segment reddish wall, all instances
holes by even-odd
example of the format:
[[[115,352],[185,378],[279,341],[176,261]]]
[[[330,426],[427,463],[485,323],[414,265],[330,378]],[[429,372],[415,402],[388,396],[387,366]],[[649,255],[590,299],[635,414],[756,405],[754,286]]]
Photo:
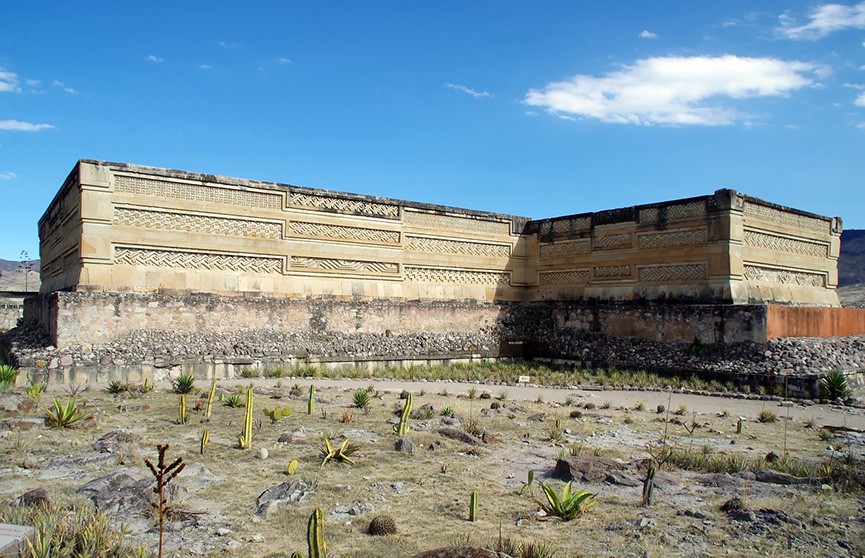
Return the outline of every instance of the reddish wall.
[[[797,307],[774,305],[767,305],[767,339],[783,337],[836,337],[865,334],[865,309],[846,308],[810,307]]]

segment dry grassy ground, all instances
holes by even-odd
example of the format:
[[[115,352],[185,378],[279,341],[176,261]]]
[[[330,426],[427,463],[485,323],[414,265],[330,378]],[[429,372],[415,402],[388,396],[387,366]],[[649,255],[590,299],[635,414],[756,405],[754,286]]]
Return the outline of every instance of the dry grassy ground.
[[[192,411],[188,424],[177,424],[179,396],[160,386],[140,399],[91,389],[77,396],[94,419],[76,429],[46,428],[29,432],[7,432],[0,440],[0,498],[11,500],[29,489],[45,486],[59,504],[76,498],[76,488],[123,466],[144,470],[143,458],[156,458],[156,444],[170,443],[169,458],[182,456],[188,467],[176,480],[189,491],[178,505],[189,521],[167,535],[167,555],[279,556],[306,549],[306,520],[316,506],[325,509],[325,534],[331,555],[361,557],[406,556],[459,541],[492,544],[500,536],[549,545],[557,558],[576,556],[816,556],[862,556],[865,552],[862,493],[847,494],[816,486],[783,486],[724,476],[728,481],[676,468],[660,474],[654,507],[640,507],[641,488],[604,483],[579,486],[597,493],[597,505],[573,522],[538,521],[540,489],[519,492],[530,471],[559,490],[563,483],[550,477],[558,454],[569,451],[610,456],[632,464],[648,457],[646,445],[662,439],[666,414],[655,412],[659,403],[684,413],[668,426],[668,439],[679,448],[716,453],[738,452],[758,460],[771,451],[783,455],[784,445],[793,457],[822,459],[828,443],[819,434],[823,424],[865,427],[862,411],[813,406],[786,408],[777,403],[691,396],[653,392],[590,392],[475,385],[478,395],[487,390],[491,399],[467,398],[468,385],[436,382],[404,384],[414,395],[414,410],[431,403],[437,415],[410,421],[414,455],[395,452],[392,427],[402,385],[374,381],[368,412],[351,407],[353,391],[371,381],[255,380],[255,437],[251,450],[237,449],[244,409],[215,403],[211,421],[204,423],[201,412]],[[255,514],[255,500],[265,489],[295,478],[316,484],[312,497],[263,517]],[[733,521],[718,507],[732,496],[741,496],[749,509],[781,510],[787,518],[764,529],[757,524]],[[455,410],[454,428],[464,428],[471,420],[488,433],[488,443],[474,447],[436,433],[445,425],[439,410],[449,406]],[[359,445],[355,466],[339,462],[320,466],[323,435],[340,442],[346,436]],[[130,430],[141,438],[109,456],[94,457],[93,442],[114,429]],[[391,515],[398,525],[398,534],[376,538],[365,533],[371,517],[382,513]],[[261,412],[276,405],[292,407],[292,415],[273,424]],[[479,521],[467,521],[470,491],[480,492]],[[306,390],[311,383],[317,384],[315,413],[306,415]],[[250,381],[223,381],[218,389],[228,395]],[[762,409],[778,413],[779,421],[765,424],[756,419]],[[203,456],[198,453],[202,429],[209,428],[212,436]],[[154,532],[133,534],[133,539],[154,544]],[[285,468],[292,459],[300,461],[297,471],[289,477]],[[65,394],[59,390],[43,397],[42,406]],[[289,395],[295,381],[304,389],[304,395]],[[743,434],[735,434],[738,415],[744,418]],[[359,515],[333,513],[353,506]],[[494,401],[503,407],[494,414],[488,410]],[[693,422],[699,425],[690,436],[685,426]],[[431,452],[428,447],[440,440],[444,447]],[[267,448],[268,457],[261,460],[258,448]],[[583,413],[578,419],[569,414],[576,408]],[[528,419],[543,412],[544,420]]]

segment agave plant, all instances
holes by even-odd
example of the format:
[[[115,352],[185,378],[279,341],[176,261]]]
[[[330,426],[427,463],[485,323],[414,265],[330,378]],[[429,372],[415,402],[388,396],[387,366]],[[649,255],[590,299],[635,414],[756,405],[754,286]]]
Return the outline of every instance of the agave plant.
[[[9,388],[14,386],[19,370],[11,365],[3,364],[0,367],[0,388]]]
[[[57,398],[53,398],[53,409],[48,408],[48,422],[53,426],[64,427],[68,428],[73,426],[80,421],[89,417],[81,409],[74,398],[70,396],[64,406]]]
[[[182,374],[172,381],[173,392],[180,394],[189,394],[193,392],[195,388],[194,384],[196,379],[190,374]]]
[[[826,373],[820,380],[820,385],[821,395],[827,399],[832,399],[848,397],[851,393],[845,374],[837,369]]]
[[[543,483],[539,483],[547,501],[536,500],[548,517],[557,517],[564,521],[569,521],[579,516],[597,502],[594,499],[595,495],[589,492],[584,490],[576,492],[571,492],[571,480],[564,486],[561,497],[550,487]]]
[[[354,392],[353,399],[353,406],[362,409],[368,407],[370,403],[370,396],[369,392],[365,389],[359,389]]]
[[[330,439],[325,435],[324,440],[325,445],[320,448],[320,452],[324,457],[321,466],[325,465],[328,461],[335,460],[340,461],[344,461],[351,464],[355,463],[349,456],[355,453],[359,448],[356,444],[349,445],[349,438],[346,438],[343,442],[340,447],[334,447]]]

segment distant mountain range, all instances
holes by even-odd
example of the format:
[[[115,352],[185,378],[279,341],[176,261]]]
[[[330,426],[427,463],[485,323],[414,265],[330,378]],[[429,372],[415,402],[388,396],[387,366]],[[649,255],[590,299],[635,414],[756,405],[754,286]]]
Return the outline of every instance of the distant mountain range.
[[[843,231],[841,239],[841,248],[838,266],[839,272],[839,296],[845,305],[865,304],[865,230],[852,229]],[[25,282],[27,291],[38,292],[40,285],[39,275],[40,263],[39,259],[28,262],[32,269],[25,279],[25,274],[20,261],[11,261],[0,259],[0,291],[25,291]]]

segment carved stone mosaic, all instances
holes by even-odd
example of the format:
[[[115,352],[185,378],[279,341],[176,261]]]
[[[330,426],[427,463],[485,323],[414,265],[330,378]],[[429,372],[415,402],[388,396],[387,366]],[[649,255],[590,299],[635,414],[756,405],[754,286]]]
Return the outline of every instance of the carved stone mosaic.
[[[508,234],[510,230],[510,223],[465,217],[461,217],[406,210],[402,219],[406,225],[436,229],[443,232],[448,231],[459,231],[497,235]]]
[[[290,259],[290,266],[292,270],[306,270],[349,273],[358,274],[374,274],[378,275],[387,274],[398,274],[399,270],[398,264],[390,262],[378,262],[338,259],[324,258],[312,258],[308,257],[292,256]]]
[[[582,239],[580,240],[547,244],[541,244],[539,247],[540,258],[551,258],[567,256],[584,255],[590,253],[591,249],[590,239]]]
[[[766,267],[750,265],[745,265],[744,278],[750,281],[788,285],[822,287],[826,287],[826,278],[825,274]]]
[[[828,246],[824,244],[804,241],[787,237],[778,236],[749,230],[746,230],[744,234],[744,245],[784,252],[820,258],[828,258]]]
[[[744,208],[744,216],[746,225],[754,225],[753,221],[758,220],[811,231],[829,232],[830,222],[787,211],[783,211],[772,207],[748,201],[746,201]]]
[[[206,233],[217,235],[246,236],[277,239],[282,237],[282,228],[279,223],[244,219],[187,214],[115,207],[113,220],[115,224],[154,229],[175,230]]]
[[[413,251],[461,255],[467,255],[504,258],[510,257],[510,246],[501,244],[496,244],[460,241],[445,239],[415,236],[406,236],[405,249]]]
[[[638,235],[638,245],[640,249],[670,248],[672,247],[701,245],[707,243],[707,230],[704,228],[691,230],[676,230],[654,233],[647,233]]]
[[[660,265],[652,266],[638,266],[638,278],[640,282],[666,282],[675,281],[698,280],[706,279],[708,276],[708,266],[704,263],[692,263],[690,264]]]
[[[601,279],[613,279],[630,278],[632,271],[630,265],[617,265],[615,266],[597,266],[593,268],[593,277]]]
[[[592,240],[592,250],[608,250],[627,249],[632,247],[633,243],[631,233],[623,233],[621,234],[614,234],[594,237]]]
[[[242,272],[269,273],[282,273],[282,258],[215,254],[186,251],[171,251],[155,249],[116,247],[114,255],[115,264],[199,269]]]
[[[680,220],[698,217],[702,217],[706,215],[706,202],[701,200],[683,204],[671,205],[666,207],[666,216],[668,221]]]
[[[115,178],[115,191],[125,193],[157,197],[181,199],[211,204],[226,204],[239,206],[278,210],[282,209],[282,196],[278,194],[185,183],[150,179],[118,175]]]
[[[289,225],[289,231],[291,235],[302,237],[355,241],[353,242],[398,245],[400,240],[400,233],[395,231],[335,225],[298,221],[291,221]]]
[[[288,205],[298,207],[329,211],[340,213],[392,219],[399,219],[399,206],[362,200],[314,195],[298,192],[291,192],[288,197]]]
[[[568,285],[587,284],[590,277],[590,271],[587,269],[580,269],[578,270],[557,271],[549,272],[540,272],[539,277],[540,285],[544,286],[549,285]]]
[[[658,220],[659,213],[658,209],[653,207],[654,208],[641,209],[639,212],[639,223],[656,223]]]
[[[557,234],[575,231],[586,231],[590,229],[591,225],[591,217],[576,217],[578,218],[563,219],[559,219],[552,221],[552,229],[553,233]]]
[[[404,277],[406,281],[418,282],[460,284],[491,285],[510,285],[510,273],[497,271],[480,271],[436,268],[404,266]]]

